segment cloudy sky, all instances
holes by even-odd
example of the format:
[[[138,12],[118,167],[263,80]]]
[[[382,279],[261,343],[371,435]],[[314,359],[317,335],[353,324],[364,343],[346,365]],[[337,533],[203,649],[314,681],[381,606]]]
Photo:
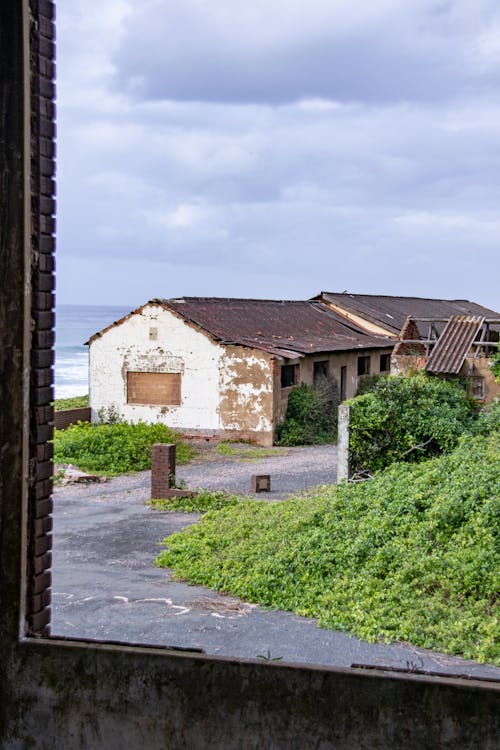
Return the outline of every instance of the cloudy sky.
[[[294,0],[252,0],[251,4],[220,0],[66,0],[58,3],[58,303],[138,305],[150,298],[187,295],[307,298],[321,290],[468,298],[499,309],[500,179],[500,6],[497,0]]]

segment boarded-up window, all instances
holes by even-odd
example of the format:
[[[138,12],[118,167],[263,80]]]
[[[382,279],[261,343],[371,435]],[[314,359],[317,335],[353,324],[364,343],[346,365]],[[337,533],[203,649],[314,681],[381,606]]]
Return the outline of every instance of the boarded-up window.
[[[129,371],[127,374],[127,403],[136,404],[161,405],[181,405],[181,373],[163,373],[141,372],[133,372]]]

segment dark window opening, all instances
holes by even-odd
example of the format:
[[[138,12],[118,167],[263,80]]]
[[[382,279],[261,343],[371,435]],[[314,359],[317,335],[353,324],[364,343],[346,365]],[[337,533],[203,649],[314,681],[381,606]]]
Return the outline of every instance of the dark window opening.
[[[343,401],[346,399],[347,381],[347,366],[341,366],[340,389],[340,400]]]
[[[298,383],[299,375],[299,365],[283,365],[281,368],[281,387],[283,388],[290,387]]]
[[[389,354],[381,354],[380,357],[380,372],[386,372],[390,371],[390,365],[391,355]]]
[[[370,373],[370,356],[359,356],[357,362],[357,372],[358,376],[369,375]]]
[[[328,378],[329,372],[329,364],[328,359],[324,361],[318,361],[314,362],[313,367],[313,379],[314,385],[323,378]]]

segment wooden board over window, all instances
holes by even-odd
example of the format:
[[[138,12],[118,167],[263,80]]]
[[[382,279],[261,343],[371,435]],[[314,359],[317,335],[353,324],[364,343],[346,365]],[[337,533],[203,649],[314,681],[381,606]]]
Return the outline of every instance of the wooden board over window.
[[[129,371],[127,374],[127,403],[134,404],[163,405],[181,405],[181,373],[164,373],[142,372],[133,372]]]

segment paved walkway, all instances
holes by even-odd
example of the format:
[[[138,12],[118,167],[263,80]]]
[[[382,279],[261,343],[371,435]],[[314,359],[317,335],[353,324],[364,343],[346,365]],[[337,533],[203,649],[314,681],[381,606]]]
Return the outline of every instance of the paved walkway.
[[[169,572],[152,566],[162,538],[196,520],[195,514],[153,512],[144,503],[149,498],[150,472],[116,478],[106,484],[57,488],[55,492],[52,634],[61,636],[200,649],[209,654],[246,658],[265,657],[282,661],[348,667],[354,663],[500,679],[500,669],[400,644],[370,644],[343,633],[320,629],[312,619],[300,617],[288,612],[266,610],[204,588],[172,581]],[[273,481],[272,499],[309,486],[335,481],[335,447],[319,446],[314,448],[294,449],[287,454],[252,462],[207,458],[179,468],[177,477],[185,479],[190,487],[223,488],[233,491],[248,492],[251,473],[271,473]]]

